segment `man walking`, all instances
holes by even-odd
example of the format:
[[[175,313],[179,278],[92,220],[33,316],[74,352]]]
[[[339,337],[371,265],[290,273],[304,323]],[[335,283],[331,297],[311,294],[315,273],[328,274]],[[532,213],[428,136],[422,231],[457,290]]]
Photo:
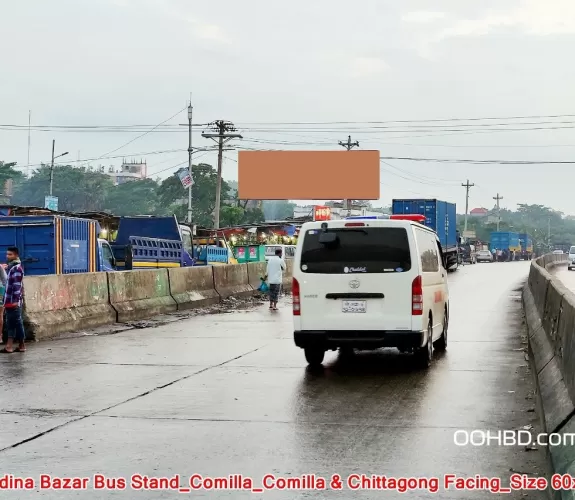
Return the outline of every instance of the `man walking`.
[[[8,264],[6,272],[7,276],[6,290],[4,297],[4,304],[6,319],[7,338],[6,347],[0,351],[2,353],[25,352],[26,348],[25,343],[25,334],[22,316],[23,282],[24,273],[19,256],[19,250],[15,247],[9,247],[7,250],[7,258]],[[18,347],[14,350],[14,342],[18,342]]]
[[[270,305],[270,310],[277,310],[277,305],[283,280],[283,273],[286,269],[286,265],[282,257],[282,251],[280,247],[275,250],[275,255],[269,258],[267,265],[267,274],[269,287]]]

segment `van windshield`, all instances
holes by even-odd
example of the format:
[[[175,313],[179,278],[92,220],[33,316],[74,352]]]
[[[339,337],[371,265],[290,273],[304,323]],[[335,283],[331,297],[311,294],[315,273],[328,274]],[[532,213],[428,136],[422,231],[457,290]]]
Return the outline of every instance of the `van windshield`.
[[[575,254],[575,246],[571,246],[569,252],[571,254]]]
[[[320,230],[308,230],[304,238],[300,264],[302,272],[323,274],[363,273],[404,272],[411,269],[411,258],[407,231],[403,228],[364,227],[347,229],[330,229],[329,232],[337,234],[337,239],[334,243],[324,244],[319,242]]]

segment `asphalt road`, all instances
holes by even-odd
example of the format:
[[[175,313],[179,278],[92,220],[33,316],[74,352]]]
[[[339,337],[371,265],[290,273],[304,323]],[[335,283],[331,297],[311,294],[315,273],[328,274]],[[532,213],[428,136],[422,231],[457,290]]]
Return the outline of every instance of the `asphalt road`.
[[[575,271],[570,271],[564,266],[559,266],[554,268],[551,272],[560,279],[563,284],[570,290],[575,293]]]
[[[257,487],[266,473],[289,479],[311,473],[330,479],[332,475],[375,474],[399,477],[455,475],[501,477],[506,485],[512,472],[547,474],[544,449],[526,450],[524,446],[455,446],[454,433],[458,430],[515,430],[531,424],[538,431],[532,380],[523,350],[519,287],[528,273],[529,262],[469,265],[451,276],[451,319],[448,352],[436,358],[429,372],[416,371],[409,356],[391,350],[358,353],[351,361],[339,360],[337,353],[328,353],[323,371],[308,370],[302,352],[293,345],[289,303],[275,314],[264,307],[253,311],[197,317],[156,328],[133,330],[115,334],[37,343],[27,353],[0,356],[0,474],[38,478],[42,475],[91,477],[96,473],[128,480],[128,489],[121,491],[94,490],[92,481],[85,491],[42,491],[43,498],[253,498],[352,498],[485,499],[493,496],[489,493],[440,489],[437,495],[418,490],[405,495],[392,491],[268,491],[260,493],[237,491],[195,491],[190,496],[173,491],[129,491],[130,476],[137,473],[156,477],[180,475],[183,487],[194,472],[209,477],[237,474],[253,478]],[[34,498],[39,488],[32,491],[2,492],[2,498]],[[546,498],[543,493],[512,492],[507,498]]]

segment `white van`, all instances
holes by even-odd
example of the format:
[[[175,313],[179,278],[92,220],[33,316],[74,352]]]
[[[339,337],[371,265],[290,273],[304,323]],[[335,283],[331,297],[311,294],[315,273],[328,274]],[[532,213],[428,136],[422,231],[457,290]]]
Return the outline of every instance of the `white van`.
[[[282,255],[285,260],[293,259],[295,255],[296,247],[295,245],[287,245],[278,244],[274,245],[265,245],[265,256],[266,262],[270,257],[275,256],[276,249],[282,249]]]
[[[568,260],[568,270],[570,271],[575,268],[575,246],[571,246],[569,251]]]
[[[294,262],[293,277],[293,303],[294,339],[296,346],[304,349],[309,365],[321,365],[326,350],[376,349],[383,347],[397,347],[403,352],[413,352],[419,364],[424,367],[430,366],[434,348],[440,350],[446,349],[449,312],[449,298],[446,272],[440,243],[435,232],[424,226],[408,220],[369,220],[306,222],[301,229]]]

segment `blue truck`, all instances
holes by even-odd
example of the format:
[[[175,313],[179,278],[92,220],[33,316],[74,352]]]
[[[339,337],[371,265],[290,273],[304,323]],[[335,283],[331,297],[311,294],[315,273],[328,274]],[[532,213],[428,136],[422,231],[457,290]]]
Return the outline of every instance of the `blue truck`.
[[[116,267],[116,262],[111,248],[107,241],[98,237],[100,230],[99,222],[93,220],[49,215],[39,216],[14,216],[0,217],[0,256],[5,255],[7,248],[11,246],[17,246],[26,275],[66,274],[105,271],[114,271]]]
[[[155,267],[146,258],[152,252],[161,257],[169,257],[170,261],[165,263],[164,267],[186,267],[198,265],[207,265],[237,263],[230,248],[224,238],[205,238],[194,241],[190,226],[179,224],[175,216],[158,217],[154,216],[132,216],[119,218],[117,234],[111,243],[111,247],[117,260],[118,269],[126,268],[126,252],[132,251],[132,261],[131,265],[133,269]]]
[[[434,199],[392,199],[392,215],[422,215],[426,217],[425,225],[434,230],[437,234],[443,250],[446,268],[452,271],[458,268],[459,260],[459,246],[460,240],[456,225],[456,204]]]
[[[533,245],[533,240],[531,236],[527,233],[519,233],[519,241],[521,248],[521,252],[520,256],[522,260],[532,260],[534,250]]]
[[[517,259],[521,252],[521,247],[519,233],[515,232],[507,232],[498,231],[490,233],[490,241],[489,248],[491,252],[499,250],[506,252],[507,256],[506,259],[511,259],[511,253],[513,253],[513,260]]]

